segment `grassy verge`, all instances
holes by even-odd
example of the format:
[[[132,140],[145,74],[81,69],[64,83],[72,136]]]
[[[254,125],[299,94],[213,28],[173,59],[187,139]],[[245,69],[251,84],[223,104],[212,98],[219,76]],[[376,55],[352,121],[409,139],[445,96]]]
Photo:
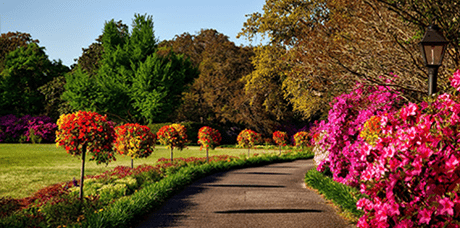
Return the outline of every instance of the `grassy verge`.
[[[77,157],[73,157],[66,153],[64,149],[55,147],[55,144],[0,144],[0,197],[4,197],[21,198],[29,196],[39,189],[57,183],[71,181],[74,177],[79,179],[80,174],[81,160]],[[96,163],[87,161],[85,167],[85,174],[90,175],[95,175],[112,169],[118,166],[130,166],[130,158],[123,156],[117,156],[117,161],[111,162],[108,166],[102,165],[96,165]],[[134,165],[148,164],[151,165],[155,164],[159,158],[170,158],[170,150],[162,146],[157,146],[155,152],[147,158],[134,160]],[[174,151],[174,158],[205,157],[205,151],[197,147],[190,146],[182,151]],[[228,155],[237,156],[241,154],[247,154],[247,149],[240,149],[218,148],[215,150],[211,150],[209,155]],[[260,153],[276,153],[276,150],[260,150],[251,150],[251,154]]]
[[[315,169],[312,169],[306,173],[305,177],[305,181],[306,185],[316,190],[335,205],[342,211],[341,215],[348,220],[352,222],[356,223],[362,215],[362,211],[358,210],[356,207],[356,202],[361,198],[366,196],[361,194],[358,190],[349,186],[333,181],[331,177],[326,176],[319,172]]]

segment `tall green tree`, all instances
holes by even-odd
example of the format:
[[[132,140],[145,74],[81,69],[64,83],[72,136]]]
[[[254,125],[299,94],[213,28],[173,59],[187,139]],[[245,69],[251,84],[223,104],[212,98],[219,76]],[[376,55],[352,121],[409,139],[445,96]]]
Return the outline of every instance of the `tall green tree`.
[[[36,39],[32,39],[31,35],[27,33],[17,32],[10,32],[6,33],[2,33],[0,36],[0,72],[4,71],[3,70],[7,54],[21,47],[27,47],[29,44],[34,43],[38,44],[40,42]]]
[[[68,68],[59,61],[49,61],[48,57],[45,53],[43,47],[39,47],[36,43],[32,42],[25,47],[21,47],[7,54],[4,65],[4,69],[0,74],[0,115],[12,114],[19,115],[24,115],[28,114],[33,115],[46,114],[45,108],[44,95],[39,92],[38,88],[52,80],[60,74],[67,72]]]
[[[180,103],[178,98],[187,85],[198,75],[197,71],[185,57],[166,50],[158,49],[153,27],[153,21],[151,16],[135,14],[131,34],[121,25],[113,20],[106,22],[101,39],[103,51],[96,73],[92,73],[82,67],[77,67],[73,73],[66,76],[66,90],[62,96],[74,109],[95,111],[105,113],[114,118],[124,122],[135,122],[146,123],[167,121]]]

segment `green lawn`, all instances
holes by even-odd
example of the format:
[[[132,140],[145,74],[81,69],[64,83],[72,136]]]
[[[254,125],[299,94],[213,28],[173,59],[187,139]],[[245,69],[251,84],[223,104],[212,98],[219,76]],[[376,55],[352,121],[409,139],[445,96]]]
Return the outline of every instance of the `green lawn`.
[[[63,148],[57,148],[55,144],[0,144],[0,197],[9,196],[15,198],[21,198],[29,196],[39,189],[57,183],[62,182],[71,181],[74,176],[78,180],[80,176],[81,159],[67,154]],[[94,175],[112,169],[117,166],[130,166],[130,158],[119,155],[116,161],[112,162],[107,166],[104,164],[98,165],[94,162],[87,161],[85,167],[85,175]],[[157,146],[155,151],[149,158],[134,160],[134,166],[145,164],[153,164],[160,158],[170,158],[170,150],[162,146]],[[174,150],[174,157],[205,157],[205,150],[200,151],[200,147],[189,147],[182,151]],[[247,149],[230,149],[216,148],[218,149],[209,151],[210,156],[227,154],[237,156],[241,154],[247,154]],[[279,151],[273,149],[267,150],[259,149],[257,150],[251,150],[251,153],[263,153],[261,152],[274,153]]]

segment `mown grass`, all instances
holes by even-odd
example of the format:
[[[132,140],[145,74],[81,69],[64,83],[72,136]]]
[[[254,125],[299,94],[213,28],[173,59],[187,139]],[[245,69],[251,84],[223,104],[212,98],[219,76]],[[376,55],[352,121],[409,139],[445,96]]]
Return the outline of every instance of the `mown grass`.
[[[73,157],[65,152],[64,148],[57,148],[55,144],[0,144],[0,197],[10,196],[14,198],[21,198],[29,196],[39,189],[57,183],[70,181],[74,178],[79,179],[80,175],[81,161],[80,157]],[[106,165],[98,165],[94,162],[87,161],[85,165],[85,175],[95,175],[111,169],[117,166],[130,166],[130,157],[118,155],[116,160]],[[163,146],[157,145],[154,153],[147,158],[134,160],[134,166],[145,164],[155,164],[159,158],[170,158],[170,150]],[[201,157],[205,157],[205,151],[196,146],[191,146],[182,151],[174,150],[174,158]],[[247,154],[247,149],[242,149],[216,148],[218,149],[209,151],[209,155],[232,155],[237,156],[241,154]],[[277,150],[270,149],[261,149],[255,150],[251,149],[251,154],[258,153],[277,153]]]

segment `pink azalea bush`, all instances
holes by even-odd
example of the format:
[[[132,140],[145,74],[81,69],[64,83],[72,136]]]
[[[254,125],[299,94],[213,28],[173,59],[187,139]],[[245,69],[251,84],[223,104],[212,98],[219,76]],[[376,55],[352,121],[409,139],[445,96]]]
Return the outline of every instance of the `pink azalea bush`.
[[[312,135],[322,135],[322,137],[316,137],[318,141],[314,143],[320,147],[323,152],[330,154],[318,166],[318,171],[323,171],[329,168],[333,174],[333,179],[338,182],[353,186],[358,186],[361,173],[365,168],[366,163],[360,159],[359,150],[364,141],[359,135],[360,131],[367,120],[372,116],[386,112],[390,113],[396,111],[401,100],[398,96],[398,93],[388,87],[382,86],[366,86],[358,84],[352,92],[338,96],[331,104],[331,110],[329,111],[328,120],[320,122],[312,131]]]
[[[430,103],[424,102],[420,104],[409,103],[394,115],[387,113],[379,115],[381,130],[375,143],[364,142],[360,150],[361,161],[366,161],[366,167],[362,175],[361,192],[369,195],[369,199],[362,199],[358,201],[357,208],[364,210],[365,215],[359,219],[358,227],[460,227],[460,168],[459,164],[460,160],[459,146],[460,138],[460,96],[453,96],[444,93]],[[456,84],[456,89],[460,89],[460,84]],[[456,76],[460,76],[459,71]]]

